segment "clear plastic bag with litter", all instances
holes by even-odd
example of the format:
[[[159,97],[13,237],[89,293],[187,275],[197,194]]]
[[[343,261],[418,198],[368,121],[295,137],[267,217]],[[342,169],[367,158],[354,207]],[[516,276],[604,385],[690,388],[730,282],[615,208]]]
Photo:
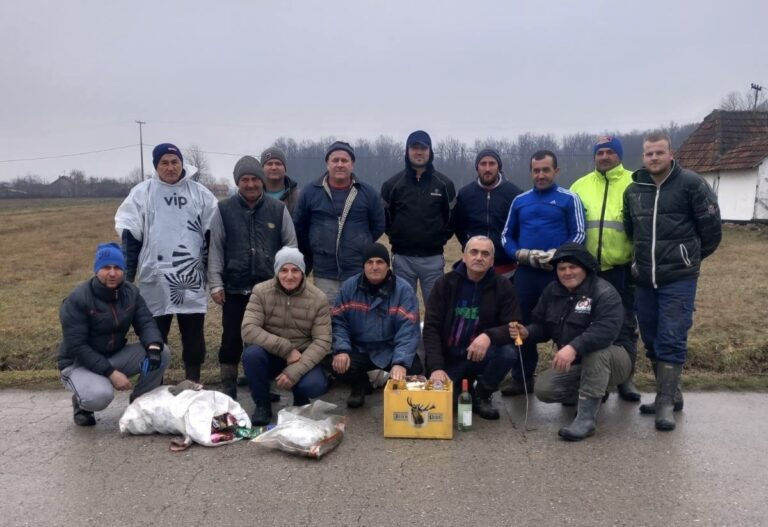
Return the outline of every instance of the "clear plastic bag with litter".
[[[285,408],[279,411],[277,425],[272,429],[256,437],[252,442],[265,447],[282,450],[297,455],[314,458],[319,458],[337,447],[343,439],[346,417],[332,413],[337,409],[336,405],[319,400],[300,407],[293,406]]]

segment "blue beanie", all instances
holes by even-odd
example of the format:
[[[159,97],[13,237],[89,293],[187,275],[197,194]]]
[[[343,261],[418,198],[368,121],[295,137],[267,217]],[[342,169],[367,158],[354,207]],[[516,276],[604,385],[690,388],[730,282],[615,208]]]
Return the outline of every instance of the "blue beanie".
[[[110,243],[103,243],[98,245],[94,261],[94,273],[96,273],[102,268],[109,265],[116,265],[124,271],[126,268],[125,258],[121,249],[116,243],[112,242]]]
[[[153,164],[156,169],[161,159],[165,154],[172,154],[178,156],[183,165],[183,157],[181,152],[179,148],[174,145],[170,143],[163,143],[157,145],[153,150],[152,154],[153,158]]]
[[[602,136],[598,138],[597,142],[594,146],[593,151],[593,157],[599,149],[604,148],[609,148],[615,152],[618,156],[620,160],[623,160],[623,148],[622,144],[618,138],[613,136]]]

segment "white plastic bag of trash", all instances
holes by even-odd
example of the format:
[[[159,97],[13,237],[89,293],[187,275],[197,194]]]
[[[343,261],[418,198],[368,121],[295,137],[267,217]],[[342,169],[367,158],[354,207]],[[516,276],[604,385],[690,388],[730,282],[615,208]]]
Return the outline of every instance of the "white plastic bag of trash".
[[[251,440],[256,444],[270,448],[282,450],[290,453],[313,458],[319,458],[334,449],[342,441],[344,433],[346,420],[344,416],[331,413],[337,409],[336,405],[320,400],[316,400],[310,404],[298,407],[294,406],[285,408],[278,412],[277,425],[272,429]]]
[[[202,389],[202,385],[186,381],[176,386],[161,386],[137,398],[126,409],[119,422],[120,433],[138,435],[155,433],[164,434],[183,435],[183,442],[172,442],[171,450],[180,450],[187,447],[193,442],[206,446],[219,446],[240,440],[236,437],[227,441],[218,441],[212,430],[213,417],[230,414],[235,418],[239,427],[251,428],[250,418],[240,404],[221,392]]]

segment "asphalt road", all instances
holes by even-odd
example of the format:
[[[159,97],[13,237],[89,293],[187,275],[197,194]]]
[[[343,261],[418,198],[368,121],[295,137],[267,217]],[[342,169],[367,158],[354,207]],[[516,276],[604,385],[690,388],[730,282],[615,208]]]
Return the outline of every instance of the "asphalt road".
[[[116,425],[128,399],[121,393],[111,407],[97,415],[99,423],[93,428],[78,428],[71,421],[70,395],[64,391],[0,390],[0,489],[0,525],[207,525],[438,525],[624,525],[629,526],[768,525],[768,394],[722,393],[688,393],[674,433],[655,432],[652,417],[641,416],[634,404],[619,401],[614,393],[601,411],[596,435],[581,443],[566,443],[557,438],[557,429],[572,420],[573,410],[530,400],[529,431],[524,431],[524,398],[504,398],[502,420],[493,422],[476,419],[475,431],[458,433],[453,440],[383,439],[381,391],[369,397],[365,408],[348,412],[347,434],[339,448],[318,461],[294,457],[246,442],[215,448],[196,446],[180,454],[168,451],[169,436],[120,436]],[[336,388],[324,399],[343,405],[346,391]]]

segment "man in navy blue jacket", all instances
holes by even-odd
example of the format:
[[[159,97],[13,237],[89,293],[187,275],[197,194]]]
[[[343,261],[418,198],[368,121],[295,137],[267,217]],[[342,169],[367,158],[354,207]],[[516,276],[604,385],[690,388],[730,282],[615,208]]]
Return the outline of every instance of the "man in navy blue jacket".
[[[507,255],[515,259],[519,266],[515,274],[514,283],[524,325],[531,321],[531,314],[543,290],[555,277],[550,261],[556,249],[566,242],[583,244],[585,239],[585,214],[580,200],[576,194],[557,185],[555,181],[559,171],[556,154],[547,150],[534,152],[530,160],[530,167],[533,184],[532,189],[517,196],[512,203],[502,236],[502,242]],[[518,395],[533,390],[533,377],[538,361],[538,355],[535,344],[527,343],[522,346],[523,371],[518,371],[517,360],[512,371],[512,384],[501,392],[505,395]]]
[[[502,171],[502,159],[496,150],[488,148],[479,151],[475,159],[476,179],[460,189],[452,216],[453,227],[456,237],[463,249],[470,238],[476,235],[485,235],[493,241],[495,248],[494,271],[501,276],[510,277],[516,268],[516,261],[505,252],[502,244],[501,235],[513,199],[521,193],[521,189],[506,179]]]
[[[420,337],[418,318],[418,302],[414,291],[406,281],[390,272],[390,254],[382,244],[374,243],[366,248],[363,258],[363,272],[353,276],[344,282],[332,310],[334,371],[353,386],[347,402],[347,407],[354,408],[364,405],[364,395],[372,389],[367,376],[368,371],[379,369],[389,370],[392,379],[401,380],[406,376],[421,373],[423,367],[415,351]]]
[[[317,181],[308,185],[302,190],[293,216],[299,247],[307,262],[307,268],[313,268],[314,284],[325,293],[330,303],[334,302],[342,282],[358,272],[363,250],[383,234],[385,227],[384,211],[378,193],[369,185],[360,181],[354,173],[355,154],[352,145],[337,140],[328,148],[325,159],[328,170]]]

